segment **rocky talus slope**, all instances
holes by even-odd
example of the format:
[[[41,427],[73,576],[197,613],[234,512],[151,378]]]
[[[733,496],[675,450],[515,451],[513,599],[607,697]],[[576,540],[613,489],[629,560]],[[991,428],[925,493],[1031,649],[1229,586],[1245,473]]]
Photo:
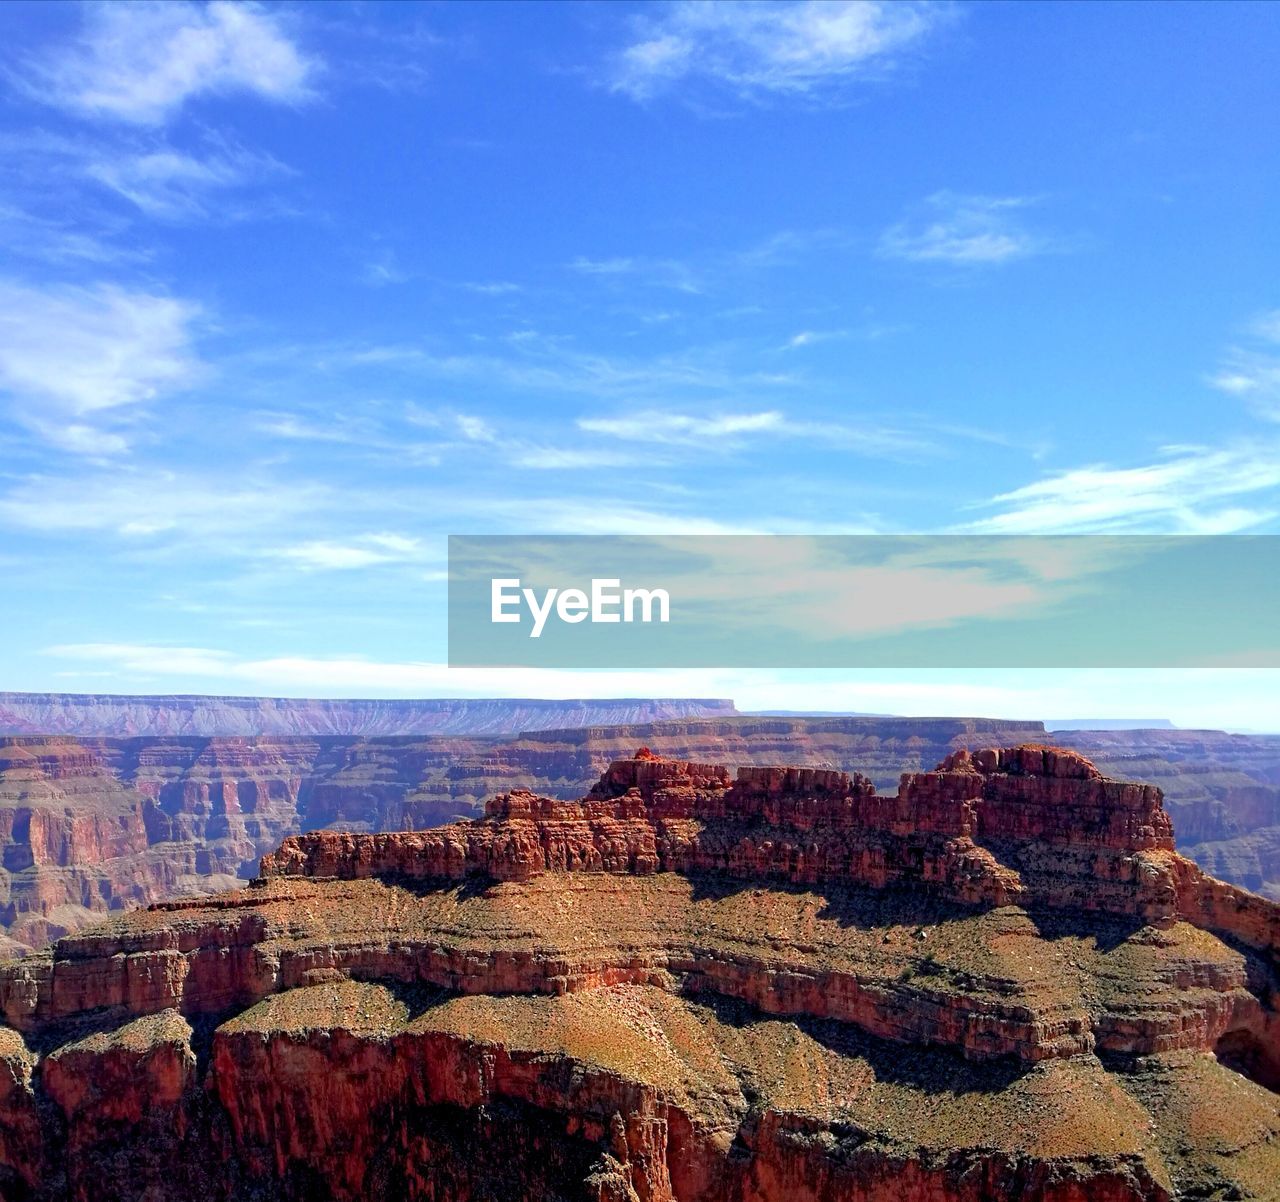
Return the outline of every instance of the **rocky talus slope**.
[[[1275,1199],[1280,1178],[1280,906],[1210,878],[1176,852],[1158,788],[1106,778],[1080,755],[1038,745],[955,755],[882,795],[866,777],[823,769],[727,768],[641,754],[614,762],[584,799],[565,802],[516,789],[490,801],[484,818],[420,832],[293,835],[265,859],[254,887],[124,914],[0,968],[0,1193],[6,1200],[349,1199],[557,1202],[936,1202]]]

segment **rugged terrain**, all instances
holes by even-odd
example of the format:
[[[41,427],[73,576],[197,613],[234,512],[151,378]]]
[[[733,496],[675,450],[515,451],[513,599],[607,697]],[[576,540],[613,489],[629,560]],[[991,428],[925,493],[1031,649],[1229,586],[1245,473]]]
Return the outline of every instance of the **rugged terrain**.
[[[1280,897],[1280,738],[1171,730],[1045,733],[1039,724],[970,719],[736,717],[531,732],[515,738],[300,736],[0,739],[0,957],[40,946],[111,911],[179,894],[217,891],[255,874],[257,861],[288,835],[319,828],[367,831],[417,829],[476,814],[492,794],[518,786],[563,798],[581,796],[609,762],[642,742],[676,758],[749,764],[787,762],[862,771],[881,788],[892,787],[902,772],[926,769],[954,750],[1031,740],[1062,742],[1085,751],[1109,773],[1160,784],[1183,851],[1216,875],[1266,895]]]
[[[1210,878],[1176,853],[1158,788],[1106,778],[1077,753],[1029,746],[949,755],[936,772],[909,774],[888,794],[864,777],[823,769],[725,768],[640,754],[614,763],[581,802],[511,791],[489,801],[485,818],[426,831],[375,834],[320,832],[287,838],[251,888],[124,914],[0,969],[0,1191],[6,1199],[359,1199],[805,1202],[838,1198],[934,1202],[1274,1199],[1280,1175],[1280,906]]]
[[[930,765],[955,748],[1043,735],[1033,727],[995,721],[943,719],[748,720],[737,718],[535,732],[514,738],[315,737],[74,739],[69,737],[0,739],[0,956],[33,948],[91,922],[98,914],[178,894],[217,891],[255,874],[258,860],[289,834],[322,827],[369,831],[417,829],[480,813],[484,799],[504,789],[524,786],[565,798],[581,795],[611,759],[646,740],[684,758],[731,759],[740,762],[861,763],[879,784],[893,783],[901,772]]]
[[[1150,781],[1161,786],[1178,835],[1179,849],[1214,875],[1280,900],[1280,736],[1231,734],[1219,731],[1157,730],[1135,731],[1089,731],[1053,732],[1052,740],[1078,749],[1113,773]]]

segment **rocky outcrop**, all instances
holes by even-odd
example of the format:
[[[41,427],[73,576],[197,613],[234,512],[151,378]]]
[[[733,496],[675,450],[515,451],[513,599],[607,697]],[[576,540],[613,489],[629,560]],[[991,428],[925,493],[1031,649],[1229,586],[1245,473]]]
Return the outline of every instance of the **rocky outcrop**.
[[[1108,778],[1082,757],[1053,747],[957,753],[882,795],[865,776],[827,769],[726,767],[639,754],[611,764],[588,794],[575,802],[514,790],[491,801],[484,818],[425,832],[324,832],[288,837],[250,889],[154,905],[61,940],[48,952],[0,966],[0,1191],[12,1198],[425,1199],[581,1199],[593,1202],[789,1202],[793,1199],[1074,1202],[1202,1197],[1272,1198],[1280,1170],[1277,1026],[1280,906],[1211,879],[1175,852],[1158,788]]]
[[[1009,740],[1048,741],[1036,724],[968,718],[751,718],[733,717],[526,733],[517,739],[295,736],[0,740],[0,958],[33,949],[110,911],[170,896],[215,891],[252,876],[259,858],[292,833],[322,828],[369,832],[427,828],[479,813],[485,797],[518,787],[557,797],[580,797],[610,762],[643,741],[672,757],[700,762],[795,763],[861,771],[883,791],[905,771],[922,771],[958,749]],[[1073,731],[1054,737],[1089,745],[1105,772],[1161,784],[1182,850],[1214,875],[1268,896],[1280,894],[1280,740],[1207,731]]]
[[[514,740],[461,737],[362,739],[358,737],[142,737],[135,739],[0,739],[0,958],[36,948],[113,910],[173,896],[215,891],[252,876],[259,858],[291,834],[319,827],[374,832],[432,827],[479,812],[486,796],[519,787],[556,797],[579,797],[611,761],[643,741],[676,758],[698,762],[797,763],[858,770],[884,790],[904,771],[921,771],[957,750],[995,740],[1047,738],[1033,725],[967,718],[734,718],[533,732]],[[1280,779],[1280,758],[1264,738],[1166,730],[1071,732],[1063,736],[1096,745],[1105,771],[1156,781],[1173,791],[1165,801],[1179,831],[1179,844],[1213,874],[1258,892],[1280,894],[1280,826],[1269,826]],[[1180,830],[1190,822],[1192,846]],[[1208,830],[1221,837],[1198,842]]]
[[[71,738],[0,738],[0,956],[33,949],[94,920],[101,913],[175,895],[218,891],[255,874],[259,858],[291,833],[320,828],[368,831],[419,829],[477,813],[485,796],[520,785],[566,797],[582,794],[622,746],[635,747],[635,734],[659,733],[667,745],[711,748],[728,741],[743,762],[790,758],[781,750],[795,741],[815,760],[835,753],[843,739],[847,756],[863,751],[877,779],[891,778],[925,754],[934,761],[954,749],[1010,734],[1010,724],[981,720],[830,720],[807,733],[801,720],[734,721],[683,722],[525,735],[518,739],[316,737],[75,739]],[[78,836],[58,839],[56,854],[35,855],[29,838],[44,839],[46,826],[88,829],[105,820],[125,822],[127,844]]]
[[[1053,740],[1079,749],[1115,775],[1148,781],[1161,786],[1178,835],[1179,849],[1218,877],[1280,900],[1280,736],[1231,734],[1219,731],[1166,730],[1054,732]]]
[[[726,768],[658,758],[646,749],[636,758],[615,762],[582,802],[556,801],[523,791],[501,795],[487,803],[486,820],[403,836],[318,833],[292,837],[262,862],[263,875],[460,880],[477,873],[497,880],[521,880],[545,871],[718,873],[798,884],[853,882],[879,888],[904,883],[932,889],[948,900],[971,904],[1042,904],[1106,910],[1155,922],[1174,914],[1177,887],[1164,858],[1150,853],[1173,850],[1172,830],[1155,787],[1106,780],[1087,759],[1058,749],[1026,745],[1017,749],[954,753],[932,773],[903,775],[896,795],[882,797],[868,778],[825,769],[742,767],[732,784]]]
[[[517,787],[558,798],[580,797],[607,766],[642,742],[690,762],[795,763],[841,770],[856,769],[882,790],[893,788],[903,771],[919,772],[960,749],[1048,739],[1038,725],[976,719],[770,718],[732,717],[532,732],[518,738],[152,737],[125,739],[0,739],[0,957],[34,948],[93,921],[98,914],[171,896],[224,889],[255,874],[258,860],[290,834],[317,829],[377,832],[432,827],[482,812],[483,799]],[[1110,774],[1150,780],[1173,790],[1166,800],[1183,849],[1214,874],[1260,893],[1280,895],[1280,825],[1270,825],[1280,790],[1280,759],[1266,738],[1161,730],[1149,732],[1071,732],[1058,736],[1098,745],[1099,765]],[[1190,847],[1181,825],[1190,823]]]

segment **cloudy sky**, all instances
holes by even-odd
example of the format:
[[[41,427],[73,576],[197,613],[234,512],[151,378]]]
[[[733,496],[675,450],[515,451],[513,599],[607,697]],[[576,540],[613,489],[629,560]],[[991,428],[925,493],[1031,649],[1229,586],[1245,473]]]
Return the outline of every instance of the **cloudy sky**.
[[[4,4],[0,10],[0,612],[7,634],[0,688],[320,694],[723,693],[755,706],[994,712],[1119,712],[1280,729],[1280,688],[1268,673],[1101,677],[678,674],[557,676],[444,670],[444,537],[450,533],[848,532],[1275,533],[1280,506],[1280,14],[1274,5],[843,4]]]

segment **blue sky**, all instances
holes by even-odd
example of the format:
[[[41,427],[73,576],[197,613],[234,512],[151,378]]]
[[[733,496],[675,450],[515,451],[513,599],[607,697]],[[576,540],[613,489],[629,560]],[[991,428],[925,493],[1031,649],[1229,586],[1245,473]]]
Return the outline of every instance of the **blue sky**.
[[[751,705],[956,712],[1167,713],[1182,721],[1280,727],[1280,691],[1270,673],[1127,677],[702,674],[550,676],[444,671],[444,538],[449,532],[1275,532],[1280,511],[1280,9],[1264,4],[923,4],[57,5],[0,5],[0,538],[6,654],[1,688],[320,694],[727,693]]]

